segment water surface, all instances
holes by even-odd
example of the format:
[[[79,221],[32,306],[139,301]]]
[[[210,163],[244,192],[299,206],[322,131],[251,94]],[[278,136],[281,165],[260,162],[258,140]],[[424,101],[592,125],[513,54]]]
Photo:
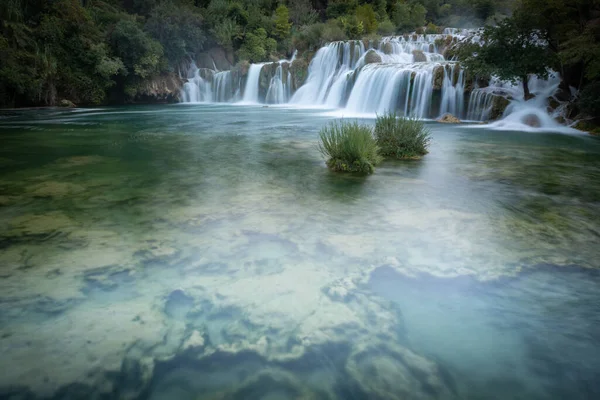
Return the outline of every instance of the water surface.
[[[429,154],[420,161],[383,163],[369,178],[329,173],[316,148],[318,130],[332,119],[314,110],[210,105],[3,112],[0,119],[0,296],[0,398],[16,395],[34,398],[229,399],[590,399],[600,397],[600,141],[592,137],[538,132],[506,132],[430,123],[433,139]]]

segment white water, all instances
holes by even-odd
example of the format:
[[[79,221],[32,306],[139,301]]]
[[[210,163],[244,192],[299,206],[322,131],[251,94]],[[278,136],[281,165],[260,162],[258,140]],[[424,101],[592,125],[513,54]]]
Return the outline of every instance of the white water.
[[[242,101],[246,103],[254,104],[259,103],[259,84],[260,72],[264,64],[265,63],[259,64],[251,64],[248,73],[246,84],[244,91],[244,95]]]
[[[308,76],[304,84],[294,92],[291,85],[292,77],[289,68],[293,60],[281,60],[273,72],[267,71],[270,86],[261,90],[261,72],[267,63],[251,64],[245,80],[234,82],[230,71],[214,72],[209,80],[202,78],[196,65],[192,63],[182,94],[182,102],[240,102],[244,104],[286,104],[297,106],[339,110],[338,114],[348,117],[355,116],[368,117],[394,110],[402,115],[426,119],[437,118],[448,113],[464,120],[477,121],[486,121],[490,118],[494,97],[500,95],[511,99],[511,103],[504,113],[502,120],[490,125],[494,128],[509,129],[532,129],[527,124],[539,125],[538,129],[556,129],[561,126],[546,112],[547,100],[556,90],[560,81],[556,73],[547,80],[531,78],[529,84],[531,92],[537,96],[525,103],[521,86],[494,80],[485,88],[468,89],[465,74],[458,63],[446,60],[442,53],[449,35],[459,37],[473,32],[466,30],[447,29],[442,35],[410,35],[383,38],[379,43],[366,43],[357,40],[329,43],[318,50],[308,68]]]

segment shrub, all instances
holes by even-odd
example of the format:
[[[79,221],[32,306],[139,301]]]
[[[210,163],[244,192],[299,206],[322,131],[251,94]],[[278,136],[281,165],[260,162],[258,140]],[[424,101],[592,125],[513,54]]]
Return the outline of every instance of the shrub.
[[[322,33],[322,38],[324,42],[329,42],[345,40],[348,38],[344,30],[340,25],[340,22],[337,20],[329,20],[324,26]]]
[[[334,171],[345,172],[356,172],[369,174],[373,172],[375,166],[381,161],[381,157],[378,152],[379,150],[370,127],[353,122],[334,122],[322,129],[320,133],[319,151],[326,159],[327,166]]]
[[[388,19],[387,19],[383,21],[378,25],[377,31],[380,35],[387,36],[393,35],[396,31],[396,26]]]
[[[417,159],[426,154],[430,139],[430,134],[423,122],[415,118],[411,118],[397,117],[396,113],[389,113],[377,117],[374,133],[377,145],[380,149],[380,154],[385,157],[393,157],[397,159]]]
[[[600,116],[600,96],[597,94],[600,93],[600,82],[592,82],[583,88],[580,93],[578,103],[580,109],[587,115],[596,118]]]

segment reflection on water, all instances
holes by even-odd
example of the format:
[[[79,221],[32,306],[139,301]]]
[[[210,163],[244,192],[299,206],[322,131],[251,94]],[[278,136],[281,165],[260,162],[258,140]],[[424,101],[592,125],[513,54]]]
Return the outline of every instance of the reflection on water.
[[[311,111],[210,105],[119,108],[73,112],[58,110],[10,113],[0,121],[0,339],[0,398],[13,398],[246,399],[584,399],[600,397],[600,285],[598,244],[600,231],[600,142],[591,137],[496,131],[434,124],[431,153],[419,162],[386,162],[369,178],[329,173],[316,148],[317,132],[329,119]]]

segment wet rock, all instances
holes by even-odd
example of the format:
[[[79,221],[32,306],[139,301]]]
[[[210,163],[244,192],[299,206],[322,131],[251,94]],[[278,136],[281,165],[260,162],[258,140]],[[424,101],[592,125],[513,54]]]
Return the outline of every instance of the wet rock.
[[[56,164],[62,168],[67,168],[83,166],[91,164],[99,163],[107,159],[104,157],[93,155],[88,156],[77,156],[62,158],[56,161]]]
[[[307,78],[308,74],[308,62],[301,58],[296,58],[292,63],[289,69],[292,76],[292,83],[291,87],[294,92],[296,90],[304,84]]]
[[[550,112],[554,111],[556,109],[560,106],[560,103],[555,97],[551,96],[552,97],[548,97],[547,102],[548,100],[548,105]]]
[[[444,123],[460,123],[461,121],[456,117],[449,113],[445,114],[441,117],[437,119],[437,122]]]
[[[77,106],[71,101],[66,99],[62,99],[59,103],[60,108],[61,107],[68,108],[74,108]]]
[[[201,78],[205,80],[212,81],[214,76],[215,71],[211,69],[205,68],[199,68],[198,73],[198,74]]]
[[[376,51],[371,49],[364,55],[364,64],[380,63],[382,62],[382,58],[381,57]]]
[[[184,82],[176,73],[169,73],[145,80],[137,87],[137,92],[134,101],[137,102],[160,103],[171,103],[179,101],[180,92]]]
[[[444,67],[442,66],[436,66],[434,70],[434,74],[433,89],[436,90],[441,90],[443,85],[444,75]]]
[[[382,48],[383,53],[387,55],[392,54],[393,54],[393,47],[392,43],[388,42],[384,42],[386,43],[383,43]]]
[[[427,61],[427,57],[425,55],[423,51],[419,50],[414,50],[412,51],[413,57],[413,61],[416,62],[425,62]]]
[[[510,103],[509,99],[501,95],[494,95],[493,99],[490,113],[489,118],[491,120],[496,120],[502,117],[506,109]]]
[[[534,114],[530,114],[523,117],[522,122],[526,125],[527,125],[531,127],[538,128],[541,126],[541,121],[539,117]]]
[[[14,236],[28,236],[47,235],[59,231],[63,231],[74,226],[74,222],[61,212],[50,212],[48,213],[39,215],[35,214],[27,214],[15,217],[9,223],[9,235]]]
[[[367,344],[358,347],[350,357],[346,365],[347,372],[357,383],[363,392],[367,394],[366,398],[381,399],[423,399],[440,398],[449,399],[454,398],[452,388],[447,386],[445,380],[440,372],[438,367],[435,363],[416,354],[407,349],[397,346],[390,345],[376,346]]]

